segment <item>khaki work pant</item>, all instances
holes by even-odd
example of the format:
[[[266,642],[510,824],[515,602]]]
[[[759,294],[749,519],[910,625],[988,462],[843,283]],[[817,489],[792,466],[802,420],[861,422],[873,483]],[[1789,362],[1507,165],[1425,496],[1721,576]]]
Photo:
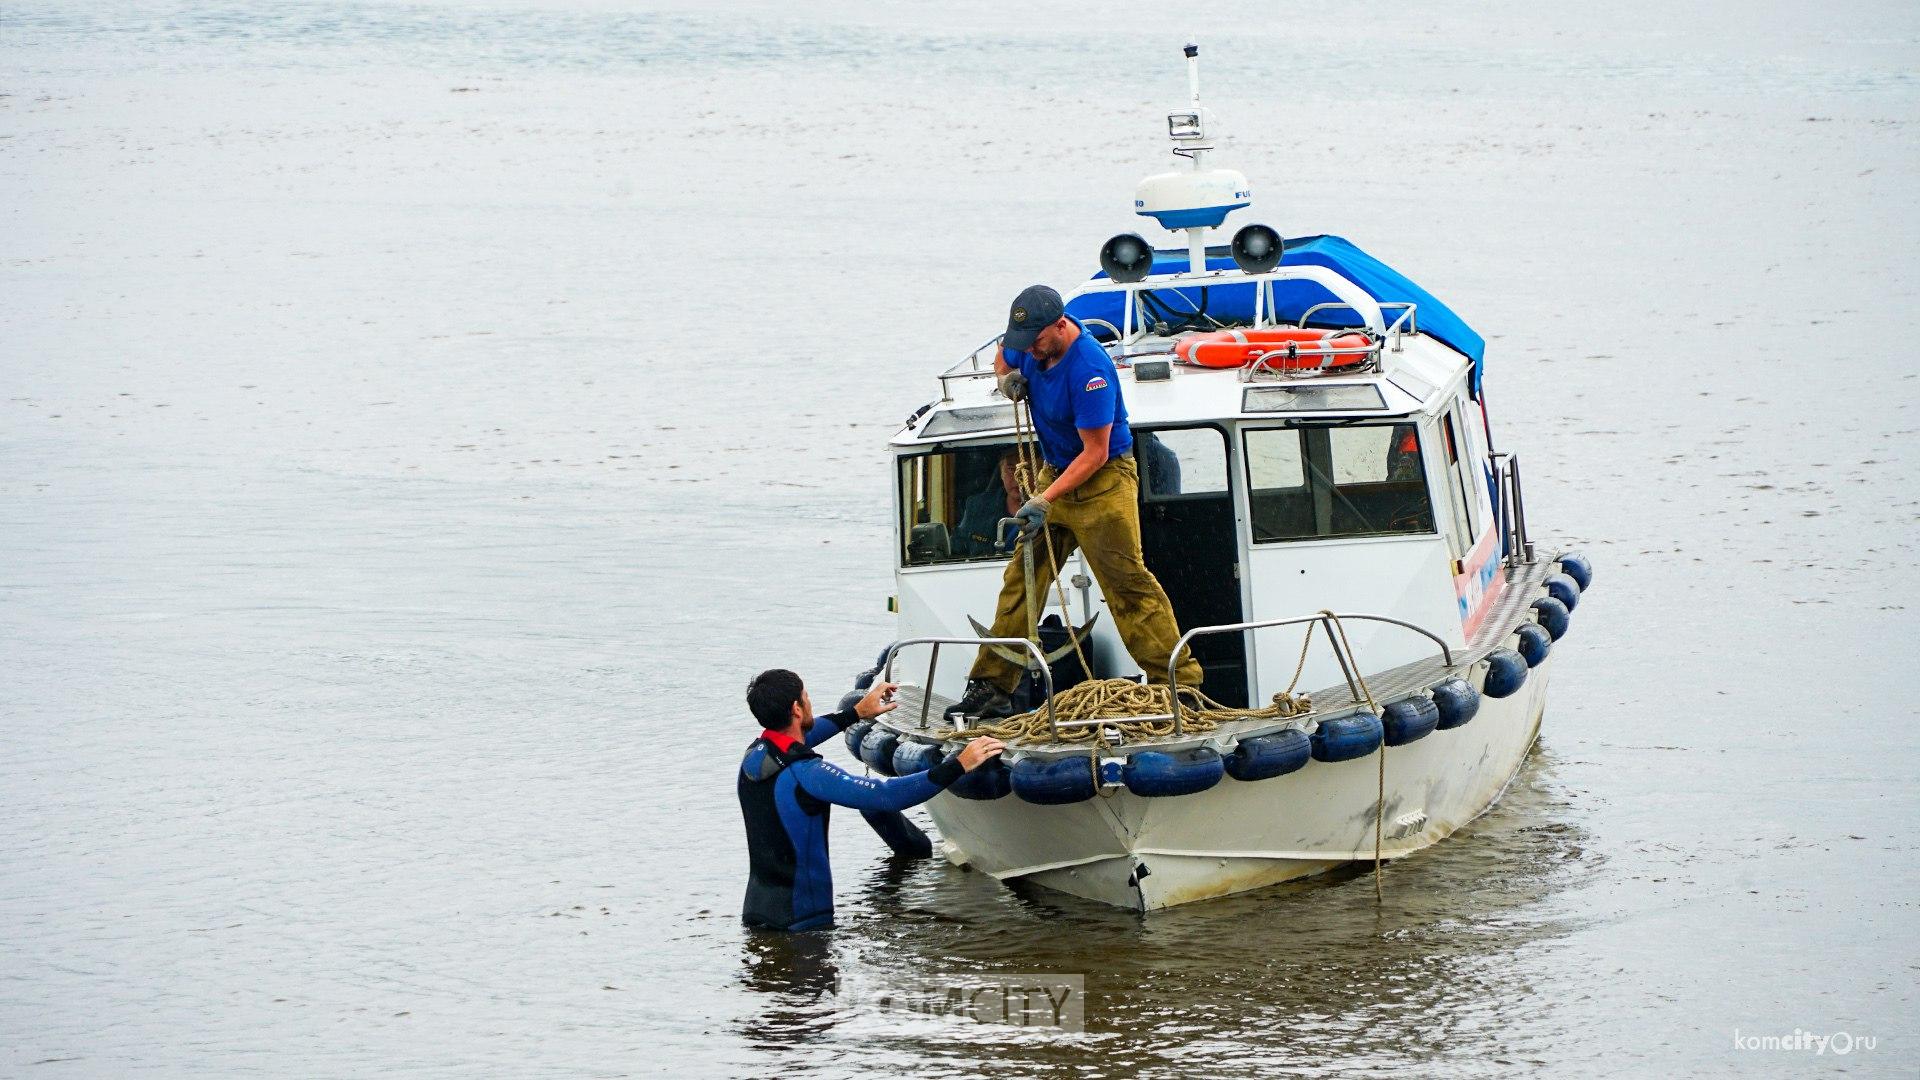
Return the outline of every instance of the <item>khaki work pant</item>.
[[[1112,458],[1077,488],[1052,505],[1047,527],[1055,557],[1063,564],[1078,546],[1106,598],[1112,619],[1129,653],[1153,683],[1163,681],[1180,634],[1168,596],[1143,561],[1140,534],[1137,467],[1131,454]],[[1008,562],[991,631],[995,637],[1026,637],[1028,630],[1025,571],[1019,551]],[[1024,669],[986,647],[981,647],[970,674],[1010,691],[1018,685]],[[1049,563],[1047,541],[1036,534],[1033,539],[1035,587],[1042,610],[1056,594],[1052,584],[1060,569]],[[1202,669],[1187,651],[1178,672],[1182,686],[1200,686]],[[1058,471],[1048,464],[1037,481],[1042,490],[1056,478]]]

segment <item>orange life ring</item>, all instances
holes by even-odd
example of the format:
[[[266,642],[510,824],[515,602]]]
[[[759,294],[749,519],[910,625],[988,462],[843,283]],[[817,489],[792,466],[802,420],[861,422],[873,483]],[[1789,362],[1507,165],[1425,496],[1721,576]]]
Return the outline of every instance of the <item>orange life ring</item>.
[[[1294,355],[1280,355],[1268,360],[1264,366],[1284,370],[1327,368],[1334,369],[1356,365],[1367,358],[1366,348],[1372,344],[1369,336],[1359,333],[1345,333],[1329,338],[1327,331],[1307,328],[1269,328],[1265,329],[1233,329],[1189,336],[1175,342],[1175,354],[1190,364],[1214,368],[1229,368],[1245,366],[1261,356],[1276,352],[1287,353],[1289,345],[1295,346]]]

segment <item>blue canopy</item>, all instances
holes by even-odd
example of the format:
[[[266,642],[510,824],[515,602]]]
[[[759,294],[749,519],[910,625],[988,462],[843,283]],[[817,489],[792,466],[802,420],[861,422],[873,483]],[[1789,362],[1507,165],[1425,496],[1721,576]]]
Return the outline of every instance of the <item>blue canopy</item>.
[[[1485,342],[1462,319],[1428,292],[1341,237],[1322,235],[1286,240],[1282,266],[1316,265],[1328,268],[1351,280],[1379,302],[1415,302],[1419,329],[1467,356],[1472,363],[1471,390],[1476,398],[1480,392]],[[1256,291],[1252,281],[1200,287],[1153,289],[1149,295],[1175,315],[1204,308],[1207,314],[1225,323],[1252,321]],[[1293,322],[1311,306],[1336,299],[1321,286],[1310,281],[1281,281],[1272,284],[1273,316]],[[1118,326],[1124,318],[1122,293],[1084,294],[1067,303],[1066,311],[1079,318],[1098,318]],[[1185,272],[1190,260],[1185,250],[1156,251],[1151,271],[1155,274]],[[1359,315],[1347,308],[1318,311],[1311,322],[1315,326],[1346,327],[1362,325]],[[1206,269],[1231,269],[1234,265],[1226,246],[1207,249]],[[1388,311],[1389,323],[1397,312]],[[1103,271],[1095,279],[1107,278]]]

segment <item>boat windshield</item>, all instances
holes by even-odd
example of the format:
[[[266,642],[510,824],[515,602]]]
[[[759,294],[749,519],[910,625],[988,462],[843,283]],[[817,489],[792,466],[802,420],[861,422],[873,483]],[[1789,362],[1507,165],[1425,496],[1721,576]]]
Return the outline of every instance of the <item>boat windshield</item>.
[[[1436,527],[1426,483],[1419,433],[1413,423],[1328,426],[1323,425],[1247,430],[1244,440],[1254,543],[1403,534],[1432,534]]]
[[[1011,442],[969,446],[904,457],[899,461],[900,504],[903,514],[903,566],[917,566],[1006,558],[1006,552],[994,547],[1000,520],[1010,516],[1022,503],[1014,477],[1015,448]]]

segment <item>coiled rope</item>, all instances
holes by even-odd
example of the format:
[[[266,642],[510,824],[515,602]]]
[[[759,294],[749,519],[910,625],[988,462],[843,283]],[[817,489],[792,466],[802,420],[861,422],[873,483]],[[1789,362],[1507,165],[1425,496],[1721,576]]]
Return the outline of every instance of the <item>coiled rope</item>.
[[[1044,708],[958,730],[937,733],[950,740],[990,736],[1005,742],[1078,742],[1092,740],[1104,745],[1115,732],[1125,739],[1158,738],[1175,735],[1173,688],[1163,684],[1141,684],[1125,678],[1084,681],[1054,696],[1053,721]],[[1216,702],[1195,687],[1179,687],[1182,723],[1186,734],[1207,734],[1227,721],[1282,719],[1311,712],[1310,698],[1285,691],[1274,695],[1270,706],[1258,709],[1230,707]],[[1055,737],[1053,722],[1106,720],[1110,723],[1063,726]]]

